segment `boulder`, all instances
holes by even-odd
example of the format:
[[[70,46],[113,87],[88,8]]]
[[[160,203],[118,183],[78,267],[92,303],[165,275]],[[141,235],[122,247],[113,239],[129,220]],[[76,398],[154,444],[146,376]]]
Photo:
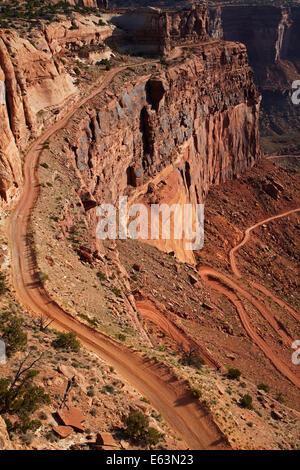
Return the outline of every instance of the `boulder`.
[[[63,424],[65,426],[70,426],[75,430],[79,432],[84,432],[84,428],[81,423],[86,420],[85,419],[85,418],[81,411],[81,410],[74,408],[69,408],[71,409],[59,410],[57,411],[57,415],[59,419]]]
[[[107,447],[118,447],[118,445],[115,440],[111,433],[104,432],[102,433],[98,433],[96,439],[96,444],[99,445]]]
[[[57,427],[53,427],[53,431],[61,438],[63,439],[67,437],[73,433],[73,428],[69,426],[55,426]]]

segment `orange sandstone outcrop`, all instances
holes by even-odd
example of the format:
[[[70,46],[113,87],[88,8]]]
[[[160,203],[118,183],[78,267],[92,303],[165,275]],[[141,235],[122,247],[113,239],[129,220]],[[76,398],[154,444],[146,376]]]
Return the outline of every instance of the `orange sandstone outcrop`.
[[[210,185],[241,175],[242,171],[253,165],[260,155],[258,128],[258,116],[260,97],[252,79],[252,70],[248,67],[246,48],[241,44],[220,42],[197,47],[191,58],[151,77],[142,77],[134,83],[127,84],[119,93],[105,103],[95,100],[92,108],[81,121],[79,133],[69,138],[69,153],[74,159],[84,187],[94,198],[96,202],[114,200],[121,194],[129,192],[130,188],[148,183],[170,165],[181,175],[182,185],[188,191],[190,200],[203,201]]]
[[[0,65],[0,196],[2,200],[6,202],[14,198],[19,193],[19,189],[22,179],[21,163],[18,150],[15,141],[10,124],[10,123],[6,100],[6,96],[5,75],[2,67]],[[10,77],[12,73],[11,69],[7,68],[7,77]],[[1,59],[1,41],[0,44],[0,63],[4,64]],[[11,82],[7,79],[8,87]],[[11,105],[17,105],[14,101]]]
[[[108,8],[108,0],[66,0],[69,4],[74,5],[78,5],[86,7],[103,8]],[[62,0],[51,0],[53,4],[54,3],[57,3],[61,1]]]
[[[1,416],[0,417],[0,450],[12,450],[12,445],[10,440],[8,434],[5,422]]]

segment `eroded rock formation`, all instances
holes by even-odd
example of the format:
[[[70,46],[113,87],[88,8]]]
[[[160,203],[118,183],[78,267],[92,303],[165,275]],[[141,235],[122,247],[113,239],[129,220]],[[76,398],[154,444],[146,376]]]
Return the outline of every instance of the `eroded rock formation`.
[[[44,113],[62,106],[78,91],[74,80],[65,68],[62,58],[65,53],[73,53],[78,54],[85,46],[96,45],[103,45],[103,41],[111,34],[114,27],[106,25],[98,25],[99,18],[93,16],[86,18],[75,14],[73,18],[51,23],[40,28],[33,29],[27,38],[21,37],[16,30],[0,29],[0,109],[1,121],[0,144],[0,205],[5,206],[18,196],[22,183],[21,154],[26,148],[30,140],[39,134],[44,124]],[[99,48],[98,55],[104,51]]]
[[[220,42],[197,47],[194,54],[179,65],[129,84],[117,95],[103,102],[95,101],[80,123],[75,135],[71,136],[65,151],[76,165],[82,188],[82,202],[93,201],[94,205],[103,202],[117,202],[118,195],[126,195],[134,199],[143,197],[152,193],[149,183],[155,184],[154,199],[169,202],[190,203],[204,202],[209,186],[240,175],[246,169],[252,166],[260,155],[258,127],[260,97],[252,79],[252,72],[248,65],[245,45]],[[164,245],[165,250],[170,250],[170,246]]]
[[[70,144],[74,150],[74,157],[83,182],[88,190],[99,200],[108,199],[113,200],[129,186],[137,186],[148,181],[169,165],[177,166],[183,170],[186,161],[190,163],[189,189],[193,194],[198,193],[198,199],[203,200],[210,184],[220,182],[238,175],[245,169],[253,164],[259,156],[259,146],[257,120],[260,98],[252,80],[252,73],[248,66],[246,49],[242,44],[223,43],[199,46],[195,55],[184,63],[129,85],[104,106],[95,107],[81,123],[81,130]],[[114,179],[115,185],[107,184]]]

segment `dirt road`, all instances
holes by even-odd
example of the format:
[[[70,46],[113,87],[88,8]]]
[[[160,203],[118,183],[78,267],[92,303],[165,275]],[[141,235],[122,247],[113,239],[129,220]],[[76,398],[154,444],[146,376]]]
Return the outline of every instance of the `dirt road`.
[[[213,268],[206,266],[202,266],[198,271],[201,278],[208,286],[224,295],[234,304],[243,325],[249,336],[265,354],[277,369],[295,385],[300,389],[300,379],[292,370],[291,364],[287,364],[283,358],[278,357],[264,340],[251,325],[248,315],[240,299],[237,294],[241,295],[249,301],[263,316],[281,338],[283,343],[290,348],[293,341],[277,322],[272,313],[263,303],[250,293],[248,289],[243,288],[241,284],[231,279]],[[234,274],[237,278],[241,278],[242,276],[237,263],[236,256],[239,250],[249,241],[252,231],[258,227],[272,221],[300,211],[300,207],[268,218],[253,225],[245,230],[242,241],[230,250],[229,256],[231,267]],[[274,300],[279,305],[287,310],[299,322],[300,316],[294,309],[278,298],[264,286],[256,282],[252,282],[251,286]]]
[[[48,295],[41,285],[37,285],[35,275],[36,268],[27,236],[28,223],[32,208],[38,195],[37,167],[41,150],[46,140],[56,132],[64,127],[77,109],[106,87],[117,73],[125,67],[119,67],[106,74],[101,85],[88,96],[78,102],[66,116],[46,130],[43,134],[29,149],[26,155],[24,165],[24,185],[20,199],[10,218],[9,225],[9,237],[11,253],[12,279],[18,300],[31,312],[38,315],[43,314],[54,320],[54,326],[59,329],[75,332],[81,342],[110,364],[127,380],[146,397],[150,400],[153,406],[160,412],[175,434],[181,437],[190,449],[220,449],[229,448],[222,434],[212,420],[205,407],[201,406],[199,400],[194,399],[186,384],[176,380],[174,376],[164,366],[142,356],[104,334],[82,323],[60,308]]]
[[[147,300],[142,300],[140,301],[136,301],[136,305],[143,318],[145,318],[151,321],[156,325],[178,344],[182,345],[183,349],[187,351],[191,348],[196,348],[206,364],[216,369],[221,369],[221,364],[216,361],[207,350],[196,341],[191,338],[191,337],[181,330],[149,301]]]

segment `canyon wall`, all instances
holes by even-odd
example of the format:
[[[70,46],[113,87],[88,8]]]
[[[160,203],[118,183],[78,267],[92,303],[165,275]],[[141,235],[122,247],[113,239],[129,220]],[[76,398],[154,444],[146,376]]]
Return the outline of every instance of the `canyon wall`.
[[[0,83],[2,90],[2,100],[0,106],[2,131],[0,137],[0,192],[1,200],[6,204],[18,195],[22,183],[20,154],[26,147],[31,137],[35,137],[40,129],[38,122],[37,115],[41,110],[50,106],[59,105],[69,96],[75,92],[75,88],[70,77],[65,71],[61,63],[53,58],[51,53],[37,49],[28,41],[20,37],[16,32],[9,30],[0,30]]]
[[[127,48],[133,52],[141,52],[151,54],[165,54],[170,51],[172,44],[179,42],[195,42],[208,39],[208,35],[209,17],[207,8],[203,6],[192,7],[192,8],[175,11],[164,11],[158,8],[148,7],[131,10],[116,17],[112,20],[121,31],[124,31],[123,39],[126,43],[123,48]]]
[[[94,100],[76,128],[76,132],[68,138],[68,145],[62,150],[76,166],[81,183],[81,199],[87,211],[102,202],[116,203],[119,195],[127,195],[130,200],[142,200],[146,198],[149,202],[199,203],[203,202],[210,186],[238,176],[257,161],[260,155],[258,127],[260,97],[252,79],[252,72],[248,65],[245,45],[233,43],[219,42],[196,47],[190,57],[181,63],[147,77],[143,77],[134,83],[129,83],[109,100]],[[166,251],[171,251],[169,246],[165,245]]]
[[[223,38],[230,41],[240,41],[247,46],[249,61],[255,72],[255,80],[259,87],[262,94],[262,116],[261,123],[266,149],[271,145],[270,150],[275,150],[277,141],[278,151],[288,152],[293,150],[297,153],[300,149],[300,106],[293,105],[291,100],[292,82],[300,78],[300,50],[298,46],[300,38],[300,7],[256,6],[232,6],[215,7],[210,9],[210,31],[212,36],[216,38]]]
[[[114,27],[107,25],[97,25],[99,18],[92,15],[87,18],[75,14],[73,19],[68,19],[43,25],[38,28],[33,28],[27,37],[23,37],[14,29],[0,29],[0,110],[1,120],[0,143],[0,206],[5,207],[17,197],[22,186],[21,154],[27,147],[31,139],[35,138],[41,131],[48,118],[54,119],[56,112],[78,93],[75,75],[72,71],[76,55],[80,54],[81,49],[92,44],[99,46],[99,54],[102,50],[101,46],[106,38],[112,34]],[[67,69],[65,59],[73,61]],[[67,59],[70,54],[72,59]]]

